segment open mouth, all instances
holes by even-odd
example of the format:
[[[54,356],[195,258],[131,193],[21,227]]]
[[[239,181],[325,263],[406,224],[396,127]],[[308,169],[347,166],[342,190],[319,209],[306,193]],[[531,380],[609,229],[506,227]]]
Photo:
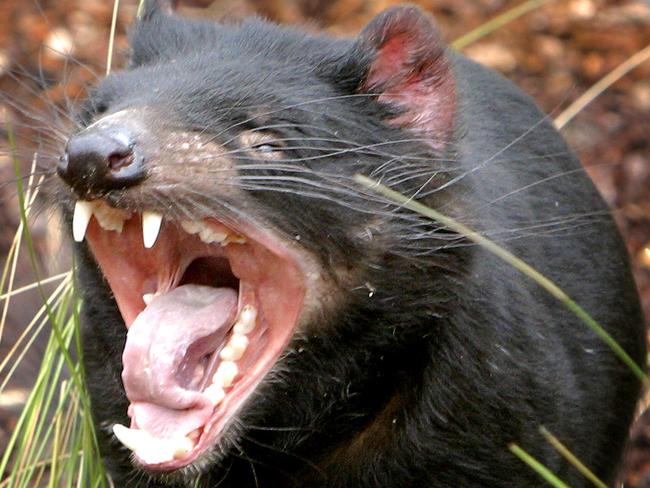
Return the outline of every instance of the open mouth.
[[[128,331],[123,357],[122,379],[129,402],[130,427],[116,424],[112,428],[117,438],[132,451],[140,465],[153,470],[173,470],[189,465],[216,444],[233,418],[284,350],[293,334],[303,305],[305,290],[303,274],[294,253],[278,239],[253,226],[229,227],[213,218],[194,221],[174,221],[154,212],[133,213],[110,207],[101,200],[76,203],[73,221],[73,235],[77,242],[85,238],[111,289]]]

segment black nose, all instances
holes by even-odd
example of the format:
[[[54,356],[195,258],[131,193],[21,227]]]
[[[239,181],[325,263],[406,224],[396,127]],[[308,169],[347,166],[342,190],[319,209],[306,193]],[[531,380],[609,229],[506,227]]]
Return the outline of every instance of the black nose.
[[[91,126],[70,138],[67,144],[65,154],[60,158],[57,170],[60,177],[70,185],[80,197],[101,196],[113,189],[124,188],[139,183],[145,176],[144,161],[129,130],[119,127],[107,127]]]

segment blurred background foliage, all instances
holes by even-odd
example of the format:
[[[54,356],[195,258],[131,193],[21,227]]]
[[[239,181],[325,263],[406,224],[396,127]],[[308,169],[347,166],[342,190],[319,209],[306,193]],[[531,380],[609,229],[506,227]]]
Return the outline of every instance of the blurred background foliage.
[[[66,134],[40,141],[39,134],[54,119],[66,124],[66,113],[93,83],[105,74],[113,5],[111,0],[0,0],[0,244],[0,253],[6,256],[19,220],[14,172],[8,146],[7,124],[16,128],[19,145],[56,155],[64,143]],[[641,0],[552,0],[463,49],[468,56],[499,71],[532,96],[545,111],[555,117],[592,85],[650,44],[650,2]],[[593,100],[562,131],[613,210],[627,243],[647,318],[650,324],[650,61],[646,60]],[[207,10],[183,9],[184,14],[236,20],[251,15],[260,15],[282,23],[296,24],[313,31],[326,31],[337,36],[353,36],[375,15],[400,1],[384,0],[215,0]],[[447,41],[452,41],[521,2],[509,0],[411,0],[434,15]],[[0,396],[0,451],[33,382],[43,353],[44,340],[36,340],[19,371]],[[60,237],[58,219],[44,201],[32,231],[42,268],[53,274],[69,267]],[[627,487],[650,487],[650,421],[643,416],[635,427],[625,475]],[[0,359],[5,356],[40,303],[35,292],[14,296],[0,339]],[[120,1],[112,66],[119,68],[128,52],[127,31],[135,16],[137,1]],[[26,253],[18,260],[15,288],[35,280]],[[26,151],[22,156],[27,171],[31,159]],[[39,115],[35,118],[25,117],[25,112]]]

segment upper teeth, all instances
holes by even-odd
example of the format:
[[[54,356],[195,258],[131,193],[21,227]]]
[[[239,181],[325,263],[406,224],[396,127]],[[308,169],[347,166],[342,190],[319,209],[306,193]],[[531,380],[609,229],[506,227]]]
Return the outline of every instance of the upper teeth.
[[[182,228],[189,234],[198,234],[202,241],[209,244],[214,243],[218,243],[224,246],[230,243],[245,243],[246,239],[242,236],[229,232],[221,231],[201,221],[189,221],[185,220],[180,222]]]
[[[94,214],[101,227],[107,230],[112,230],[121,233],[122,231],[125,220],[131,216],[130,212],[110,206],[101,201],[98,201],[94,208]]]
[[[130,217],[131,213],[125,210],[112,207],[100,200],[88,201],[79,200],[75,204],[73,216],[73,237],[76,242],[80,242],[84,239],[87,228],[93,214],[101,227],[107,230],[121,232],[123,228],[124,221]]]
[[[80,200],[75,203],[73,218],[73,237],[75,241],[82,242],[93,214],[103,229],[113,231],[122,232],[125,221],[131,217],[131,212],[109,206],[103,200],[87,201]],[[200,239],[207,244],[218,243],[225,246],[231,243],[245,243],[247,238],[224,229],[220,230],[201,221],[181,221],[180,225],[188,234],[198,234]],[[159,213],[151,211],[142,211],[142,223],[143,243],[145,248],[153,247],[158,237],[162,224],[163,216]]]
[[[214,242],[223,243],[227,239],[228,235],[227,233],[219,232],[209,227],[204,227],[199,233],[199,237],[203,242],[210,243]]]
[[[189,221],[185,220],[180,222],[181,226],[185,231],[186,232],[190,234],[195,234],[200,233],[200,232],[205,225],[202,222],[198,221]]]

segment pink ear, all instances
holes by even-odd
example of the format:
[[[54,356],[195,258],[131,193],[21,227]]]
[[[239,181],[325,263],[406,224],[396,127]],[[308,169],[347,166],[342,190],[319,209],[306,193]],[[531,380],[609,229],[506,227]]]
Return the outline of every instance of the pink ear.
[[[410,128],[430,138],[430,143],[441,149],[451,138],[454,126],[454,116],[456,101],[454,77],[437,29],[429,16],[416,7],[395,7],[376,17],[363,31],[357,41],[357,49],[370,53],[371,61],[361,88],[364,92],[377,94],[379,101],[392,106],[402,113],[389,122],[394,125]]]

